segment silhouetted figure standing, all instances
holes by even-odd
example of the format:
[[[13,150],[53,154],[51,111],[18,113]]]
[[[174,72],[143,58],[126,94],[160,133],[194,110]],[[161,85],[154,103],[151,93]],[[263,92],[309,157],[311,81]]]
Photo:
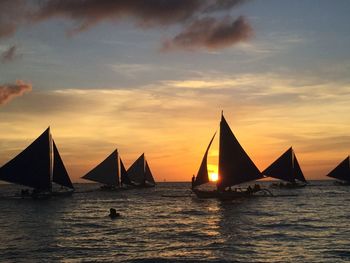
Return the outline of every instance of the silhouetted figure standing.
[[[109,217],[112,219],[116,219],[114,218],[120,217],[120,214],[116,212],[116,209],[112,208],[110,208],[110,212]]]
[[[247,187],[247,192],[248,194],[252,194],[253,191],[251,190],[253,190],[250,185]]]
[[[194,189],[195,183],[195,174],[194,176],[193,174],[192,179],[191,189]]]

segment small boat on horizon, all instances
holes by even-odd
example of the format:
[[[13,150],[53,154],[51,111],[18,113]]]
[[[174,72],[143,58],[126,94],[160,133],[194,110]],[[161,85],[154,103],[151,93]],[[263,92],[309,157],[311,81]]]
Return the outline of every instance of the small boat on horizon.
[[[285,152],[269,166],[262,172],[263,175],[277,179],[281,180],[281,182],[272,184],[271,187],[276,188],[298,188],[305,187],[308,183],[305,178],[295,154],[295,153],[292,147],[291,147]]]
[[[329,173],[326,176],[337,179],[335,182],[336,184],[341,185],[350,185],[350,157],[348,156],[340,163]]]
[[[27,189],[23,189],[21,192],[21,197],[44,198],[60,195],[71,195],[74,191],[74,187],[70,179],[59,152],[50,132],[50,126],[44,132],[25,149],[15,157],[0,168],[0,180],[7,182],[25,186],[31,188],[31,192]]]
[[[81,178],[92,181],[102,184],[100,188],[103,190],[118,190],[124,188],[129,185],[133,185],[132,184],[129,179],[124,165],[120,157],[117,149],[115,149],[109,156],[100,163]]]
[[[144,153],[142,153],[140,157],[133,163],[127,171],[127,176],[130,181],[132,186],[136,188],[144,188],[155,187],[156,183],[154,179]]]
[[[253,195],[258,192],[262,192],[269,195],[272,194],[265,189],[261,189],[259,185],[255,184],[253,188],[249,186],[248,188],[244,189],[237,187],[233,189],[230,187],[245,183],[261,179],[264,177],[237,140],[225,119],[222,112],[220,124],[219,147],[218,179],[216,185],[216,189],[211,191],[199,189],[198,187],[209,182],[209,177],[207,165],[207,159],[209,150],[216,134],[215,132],[206,150],[196,177],[192,180],[192,190],[198,198],[215,198],[227,200],[243,197],[248,197]]]

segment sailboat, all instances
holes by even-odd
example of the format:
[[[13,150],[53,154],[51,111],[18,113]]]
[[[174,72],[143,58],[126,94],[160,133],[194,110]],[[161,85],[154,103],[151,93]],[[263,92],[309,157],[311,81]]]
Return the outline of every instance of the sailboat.
[[[336,183],[342,185],[350,185],[350,157],[348,156],[329,173],[326,175],[329,177],[337,179]]]
[[[192,191],[200,198],[208,198],[231,199],[240,197],[249,196],[261,190],[257,184],[254,188],[248,187],[246,191],[240,188],[231,189],[231,187],[244,183],[257,180],[263,178],[263,176],[238,141],[231,130],[222,113],[220,122],[219,149],[219,155],[218,178],[216,190],[210,191],[198,189],[198,187],[209,182],[209,179],[207,167],[207,159],[209,150],[216,134],[213,135],[206,150],[196,177],[193,181],[192,186]]]
[[[290,188],[297,188],[306,186],[307,182],[300,167],[299,163],[297,159],[294,151],[292,147],[291,147],[285,152],[276,160],[268,167],[261,173],[267,176],[285,181],[287,183],[276,183],[272,184],[273,187]]]
[[[124,164],[119,156],[117,148],[105,159],[94,168],[82,177],[84,179],[96,182],[102,184],[101,189],[104,190],[114,190],[119,189],[122,185],[127,184],[130,182],[127,176],[126,170]]]
[[[156,185],[156,184],[149,166],[144,154],[144,152],[130,167],[127,171],[127,176],[131,182],[134,187],[142,188],[153,187]]]
[[[68,174],[55,143],[50,132],[50,127],[48,127],[37,139],[18,155],[0,168],[0,180],[11,183],[22,185],[33,189],[32,194],[27,190],[22,190],[22,196],[30,196],[35,198],[48,197],[52,195],[64,195],[71,194],[74,190],[74,188]],[[60,191],[57,192],[56,185],[61,187]]]

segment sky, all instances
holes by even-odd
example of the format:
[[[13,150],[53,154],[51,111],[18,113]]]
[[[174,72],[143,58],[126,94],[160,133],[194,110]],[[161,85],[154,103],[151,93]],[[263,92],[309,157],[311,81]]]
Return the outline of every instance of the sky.
[[[346,0],[329,1],[247,0],[131,0],[127,1],[95,0],[2,0],[0,4],[0,165],[4,164],[25,148],[49,126],[53,137],[73,182],[84,182],[80,178],[117,148],[127,168],[144,151],[156,181],[189,181],[197,172],[208,143],[218,127],[222,110],[234,134],[259,169],[263,170],[292,145],[307,179],[325,179],[328,172],[349,155],[350,143],[350,51],[350,2]],[[214,143],[209,156],[210,170],[217,164],[218,143]]]

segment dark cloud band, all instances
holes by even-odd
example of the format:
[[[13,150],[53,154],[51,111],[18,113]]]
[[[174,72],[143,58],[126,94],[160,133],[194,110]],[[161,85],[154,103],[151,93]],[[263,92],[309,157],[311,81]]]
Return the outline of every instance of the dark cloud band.
[[[162,51],[168,51],[178,49],[192,50],[199,48],[204,48],[213,50],[215,49],[226,48],[239,42],[249,40],[253,34],[253,31],[251,27],[244,17],[240,17],[234,21],[230,18],[227,17],[220,21],[214,18],[205,18],[195,21],[177,35],[171,39],[166,40],[163,44]]]

